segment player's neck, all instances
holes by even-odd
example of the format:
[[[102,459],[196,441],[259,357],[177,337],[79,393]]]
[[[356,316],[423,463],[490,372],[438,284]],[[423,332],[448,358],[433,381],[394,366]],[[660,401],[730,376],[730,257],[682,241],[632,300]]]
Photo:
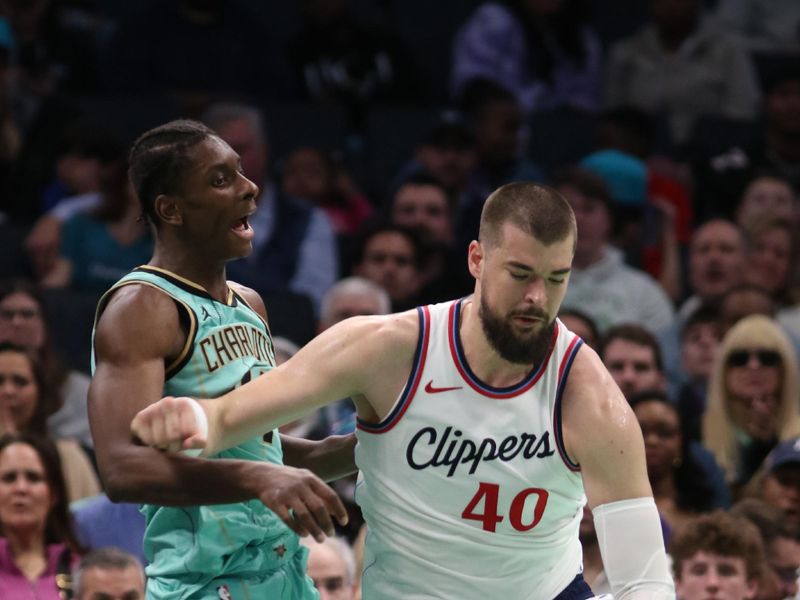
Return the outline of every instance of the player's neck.
[[[225,261],[216,262],[209,260],[199,260],[196,253],[187,249],[179,249],[175,251],[157,243],[150,265],[169,271],[202,287],[214,298],[224,302],[227,298],[228,290],[226,278]]]
[[[509,362],[501,357],[487,339],[480,322],[476,304],[474,298],[464,302],[462,307],[459,333],[467,363],[474,374],[483,382],[494,387],[501,388],[513,386],[523,380],[533,370],[533,365],[528,365]]]

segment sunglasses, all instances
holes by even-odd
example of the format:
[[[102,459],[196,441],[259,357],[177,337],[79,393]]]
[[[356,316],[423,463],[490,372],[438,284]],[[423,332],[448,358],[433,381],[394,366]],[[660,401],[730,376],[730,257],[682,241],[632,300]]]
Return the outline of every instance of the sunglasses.
[[[730,353],[727,358],[727,365],[731,367],[742,367],[747,365],[754,355],[761,366],[772,367],[780,365],[782,360],[781,356],[778,352],[771,350],[735,350]]]

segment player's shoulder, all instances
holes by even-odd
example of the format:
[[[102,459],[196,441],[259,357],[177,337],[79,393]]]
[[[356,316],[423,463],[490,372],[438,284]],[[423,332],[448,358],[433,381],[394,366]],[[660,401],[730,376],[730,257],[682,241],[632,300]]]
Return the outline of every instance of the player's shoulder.
[[[164,291],[157,287],[137,282],[131,282],[109,291],[103,299],[99,308],[97,326],[99,330],[109,327],[141,330],[142,334],[160,328],[172,326],[179,327],[178,313],[174,300]]]
[[[381,315],[355,316],[341,322],[333,327],[341,334],[355,337],[362,343],[369,346],[374,346],[384,351],[389,350],[401,350],[407,347],[412,349],[416,347],[419,334],[419,317],[416,309],[403,312]]]
[[[564,388],[563,404],[564,418],[574,426],[591,428],[627,411],[627,404],[620,390],[595,350],[584,343],[576,355]]]

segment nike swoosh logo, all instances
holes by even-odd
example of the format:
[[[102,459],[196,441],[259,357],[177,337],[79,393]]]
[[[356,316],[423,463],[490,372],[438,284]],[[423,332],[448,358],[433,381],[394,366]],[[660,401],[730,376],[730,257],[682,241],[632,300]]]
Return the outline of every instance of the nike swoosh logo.
[[[428,393],[438,393],[456,390],[463,389],[462,386],[444,387],[434,387],[431,379],[426,385],[424,389]]]

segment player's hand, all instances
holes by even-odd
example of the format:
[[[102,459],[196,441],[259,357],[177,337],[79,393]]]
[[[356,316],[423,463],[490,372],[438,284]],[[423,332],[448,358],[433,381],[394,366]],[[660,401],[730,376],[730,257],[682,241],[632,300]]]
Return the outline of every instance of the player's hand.
[[[199,402],[187,397],[165,397],[139,412],[134,418],[131,424],[131,433],[145,445],[173,452],[184,451],[197,456],[206,445],[208,436],[207,422],[203,414],[198,414]]]
[[[346,525],[348,521],[348,514],[341,500],[335,491],[309,470],[264,463],[265,480],[260,482],[259,499],[283,521],[290,528],[300,536],[312,535],[317,541],[323,541],[325,536],[333,536],[335,532],[333,518],[341,525]]]

